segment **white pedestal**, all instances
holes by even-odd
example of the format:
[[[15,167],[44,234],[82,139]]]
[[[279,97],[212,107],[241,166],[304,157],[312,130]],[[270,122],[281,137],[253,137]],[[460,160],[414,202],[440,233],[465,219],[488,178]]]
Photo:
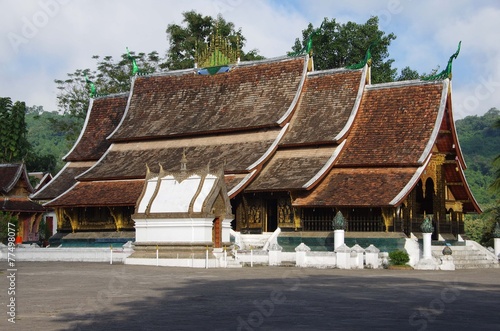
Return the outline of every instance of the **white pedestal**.
[[[423,253],[422,260],[421,258],[417,264],[416,263],[415,269],[422,270],[435,270],[439,269],[438,263],[433,259],[432,254],[431,245],[432,237],[432,233],[422,233],[423,237]]]
[[[334,230],[334,249],[336,249],[344,244],[344,230]]]
[[[353,269],[363,269],[364,267],[364,255],[365,251],[362,247],[357,244],[355,244],[351,249],[351,265]]]
[[[432,233],[422,233],[423,237],[423,259],[432,259],[432,252],[431,247],[432,237]]]
[[[365,256],[366,264],[367,268],[371,268],[375,269],[379,268],[379,256],[380,250],[373,245],[371,245],[365,249]]]
[[[439,267],[440,270],[455,270],[455,265],[453,259],[454,258],[450,255],[444,255],[441,259],[441,264]]]
[[[271,245],[271,247],[268,252],[269,264],[269,266],[279,266],[281,263],[282,259],[282,255],[281,253],[282,249],[283,248],[276,244],[275,245]]]
[[[306,245],[303,243],[300,244],[300,245],[295,248],[296,254],[296,266],[299,267],[306,267],[307,265],[307,255],[306,257],[307,252],[310,252],[310,248]]]
[[[347,246],[344,244],[343,244],[335,249],[337,264],[337,268],[342,269],[350,269],[351,267],[351,249]]]

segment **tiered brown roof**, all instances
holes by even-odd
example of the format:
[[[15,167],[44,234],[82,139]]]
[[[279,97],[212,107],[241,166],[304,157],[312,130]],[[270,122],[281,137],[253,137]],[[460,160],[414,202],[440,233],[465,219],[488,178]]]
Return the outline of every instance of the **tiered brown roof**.
[[[290,123],[290,128],[280,142],[278,151],[265,166],[256,179],[246,188],[245,192],[297,190],[303,190],[314,184],[313,179],[319,180],[322,171],[326,172],[325,166],[329,166],[335,155],[338,145],[338,136],[343,131],[348,131],[351,121],[348,120],[356,115],[357,107],[357,100],[361,97],[364,85],[365,70],[343,70],[331,70],[314,73],[309,73],[301,93],[301,97]]]
[[[333,206],[340,207],[361,207],[390,206],[392,201],[401,191],[410,180],[415,172],[414,168],[387,167],[389,168],[334,168],[322,182],[313,190],[296,198],[293,205],[298,206],[327,207]]]
[[[361,96],[363,85],[362,77],[364,73],[362,70],[350,71],[352,70],[331,70],[317,73],[309,73],[302,92],[301,97],[296,113],[291,121],[290,128],[280,144],[280,146],[294,145],[306,145],[336,142],[336,137],[346,126],[349,118],[353,112],[358,94]]]
[[[109,136],[107,144],[112,143],[104,154],[99,144],[87,147],[103,154],[96,164],[76,178],[79,183],[48,205],[55,206],[94,206],[135,205],[143,185],[147,166],[154,172],[158,172],[160,163],[165,170],[178,171],[182,154],[186,154],[188,170],[202,168],[210,164],[224,169],[226,186],[232,198],[239,192],[294,191],[295,206],[392,206],[401,203],[416,183],[435,149],[449,156],[456,155],[457,160],[449,159],[445,165],[446,180],[464,184],[452,188],[453,195],[465,201],[467,210],[479,210],[466,184],[462,169],[465,165],[461,157],[451,115],[448,80],[431,82],[414,81],[364,86],[368,67],[361,70],[331,70],[306,74],[308,56],[296,58],[283,58],[236,65],[227,73],[210,76],[197,75],[194,69],[155,75],[135,77],[127,106],[120,124]],[[75,147],[68,157],[91,157],[82,146]]]
[[[65,166],[47,185],[43,187],[32,196],[33,199],[38,200],[50,200],[55,198],[64,192],[72,187],[76,182],[75,178],[81,174],[89,169],[94,163],[92,162],[68,162]]]
[[[120,121],[123,116],[126,106],[128,98],[128,93],[107,96],[93,99],[90,104],[86,120],[80,136],[72,149],[64,158],[65,161],[97,161],[106,151],[111,144],[106,138],[111,132],[115,130]]]
[[[13,164],[0,164],[0,193],[7,196],[20,180],[24,182],[24,185],[29,194],[34,191],[29,181],[27,173],[24,164],[18,163]]]
[[[439,114],[441,119],[444,111],[443,94],[447,92],[447,88],[441,81],[437,82],[424,83],[418,82],[402,84],[384,84],[367,87],[360,106],[359,112],[347,141],[345,148],[339,157],[336,166],[349,167],[367,166],[372,167],[376,166],[385,167],[392,165],[403,166],[419,166],[423,163],[422,156],[426,148],[434,143],[431,140],[432,134],[436,129]]]
[[[111,134],[109,141],[113,142],[99,162],[76,179],[81,182],[62,197],[47,204],[53,206],[69,203],[73,205],[86,205],[88,200],[105,205],[110,203],[108,195],[113,194],[120,196],[120,190],[116,191],[115,180],[134,179],[144,180],[147,165],[154,172],[159,171],[159,163],[165,169],[174,171],[179,169],[181,156],[184,152],[188,160],[188,169],[199,169],[209,164],[215,167],[223,167],[227,176],[226,183],[229,191],[241,185],[256,168],[270,157],[285,129],[285,125],[297,102],[306,74],[307,57],[283,58],[235,66],[229,73],[212,76],[195,75],[193,71],[185,71],[148,76],[136,76],[129,103],[119,127]]]
[[[247,168],[257,161],[272,145],[280,133],[280,129],[274,129],[266,132],[212,136],[189,139],[183,139],[129,143],[117,143],[112,146],[100,162],[93,168],[77,179],[84,181],[100,179],[140,179],[145,177],[147,164],[153,172],[159,172],[159,163],[164,169],[177,170],[180,166],[181,157],[184,151],[188,161],[188,169],[199,169],[204,167],[209,163],[214,166],[224,165],[225,173],[244,173],[249,171]]]
[[[253,65],[236,65],[230,72],[216,75],[199,75],[192,71],[181,74],[168,74],[137,77],[134,81],[130,103],[122,123],[110,138],[114,141],[132,140],[181,136],[189,136],[212,132],[227,132],[277,126],[280,119],[287,113],[300,90],[299,88],[306,74],[305,57],[285,58]]]
[[[38,200],[50,200],[55,198],[73,186],[76,182],[75,178],[90,168],[104,154],[111,144],[106,138],[111,132],[115,130],[123,115],[125,110],[128,98],[128,94],[122,94],[124,93],[101,97],[91,100],[85,123],[81,134],[70,151],[63,159],[68,162],[64,168],[55,176],[51,182],[34,194],[32,198]]]
[[[413,176],[429,157],[437,135],[437,131],[444,116],[448,86],[446,82],[414,82],[395,83],[367,86],[355,120],[346,142],[331,171],[318,186],[308,194],[296,199],[293,205],[302,206],[308,205],[323,206],[388,206],[394,204],[394,200],[406,187],[412,178],[417,179]]]
[[[25,212],[29,213],[38,212],[43,212],[44,208],[39,204],[34,202],[29,199],[29,194],[33,192],[33,188],[30,183],[25,164],[21,163],[14,164],[0,164],[0,211],[13,212]]]
[[[60,206],[69,207],[81,207],[104,206],[134,206],[142,190],[144,184],[144,180],[118,180],[114,181],[79,182],[71,189],[49,203],[49,207],[56,207]]]

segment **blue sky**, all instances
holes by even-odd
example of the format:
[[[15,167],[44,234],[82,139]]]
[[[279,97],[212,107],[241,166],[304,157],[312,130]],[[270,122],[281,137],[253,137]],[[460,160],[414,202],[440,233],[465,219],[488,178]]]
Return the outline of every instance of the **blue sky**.
[[[165,30],[169,23],[181,23],[182,12],[190,10],[213,16],[220,14],[240,28],[247,39],[246,51],[255,48],[266,57],[280,56],[289,51],[295,40],[310,23],[318,27],[326,16],[342,23],[349,21],[364,23],[371,16],[379,16],[381,30],[397,35],[389,50],[395,67],[399,69],[408,66],[420,72],[428,72],[437,66],[444,67],[461,39],[462,47],[459,57],[453,63],[453,99],[455,119],[482,114],[492,107],[500,107],[500,2],[493,0],[422,0],[335,0],[193,0],[189,1],[125,0],[0,0],[1,10],[0,15],[0,96],[24,101],[29,105],[42,105],[46,111],[57,110],[57,89],[53,79],[65,79],[67,74],[77,69],[92,68],[96,64],[91,55],[109,55],[117,57],[128,47],[135,52],[149,52],[155,50],[164,55],[168,47]]]

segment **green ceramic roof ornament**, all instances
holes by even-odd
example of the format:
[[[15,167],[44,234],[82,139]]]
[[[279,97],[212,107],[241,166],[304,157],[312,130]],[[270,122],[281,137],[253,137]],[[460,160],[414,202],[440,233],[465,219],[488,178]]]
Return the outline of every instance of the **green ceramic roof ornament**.
[[[90,80],[87,76],[88,75],[85,75],[85,79],[88,86],[89,84],[89,94],[91,98],[95,98],[93,97],[97,96],[95,84],[91,81]]]
[[[345,230],[346,226],[346,221],[343,215],[339,210],[332,221],[332,226],[333,230]]]
[[[313,30],[309,36],[308,37],[306,45],[300,51],[292,52],[288,53],[288,56],[292,57],[299,56],[305,54],[311,54],[313,46],[313,39],[318,33],[322,31],[324,25],[324,21],[320,26],[319,28]]]
[[[136,63],[136,61],[134,57],[130,54],[128,47],[126,48],[127,52],[127,56],[128,58],[132,63],[132,76],[136,75],[139,71],[139,69]]]
[[[424,80],[430,81],[433,80],[443,80],[449,78],[451,81],[452,75],[452,63],[454,59],[456,59],[460,51],[461,45],[461,40],[458,45],[457,51],[453,54],[451,56],[448,61],[446,68],[438,74],[427,77],[421,79]]]
[[[358,63],[345,67],[348,69],[360,69],[364,67],[367,63],[370,67],[372,62],[371,47],[375,45],[375,43],[371,43],[368,48],[364,59]]]
[[[499,222],[496,222],[496,224],[494,230],[492,234],[493,238],[500,238],[500,226]]]
[[[425,233],[432,233],[434,230],[434,228],[432,224],[431,220],[429,216],[427,216],[422,223],[420,227],[422,232]]]

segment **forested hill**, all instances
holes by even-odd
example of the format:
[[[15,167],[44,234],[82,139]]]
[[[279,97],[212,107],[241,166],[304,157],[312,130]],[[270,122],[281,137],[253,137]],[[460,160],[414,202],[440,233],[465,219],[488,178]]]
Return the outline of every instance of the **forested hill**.
[[[493,159],[500,154],[500,130],[494,127],[494,122],[498,120],[500,116],[500,110],[493,108],[481,116],[468,116],[462,119],[456,121],[456,128],[461,148],[468,168],[465,172],[467,180],[476,199],[483,208],[494,203],[498,198],[489,188],[494,179],[494,171],[492,163]]]
[[[480,116],[468,116],[463,119],[455,121],[461,147],[468,167],[465,173],[474,195],[483,208],[495,202],[496,198],[493,192],[487,188],[493,183],[494,173],[492,161],[500,152],[500,130],[493,128],[493,124],[500,116],[500,111],[494,108]],[[37,164],[41,169],[28,168],[29,171],[45,171],[52,168],[52,172],[57,172],[63,165],[62,158],[70,149],[72,142],[65,140],[66,135],[63,129],[53,125],[55,117],[60,117],[67,122],[67,126],[81,126],[83,123],[72,123],[71,117],[53,112],[34,111],[32,108],[26,117],[28,133],[28,140],[32,145],[37,156]],[[56,161],[55,167],[46,165],[43,161]]]

